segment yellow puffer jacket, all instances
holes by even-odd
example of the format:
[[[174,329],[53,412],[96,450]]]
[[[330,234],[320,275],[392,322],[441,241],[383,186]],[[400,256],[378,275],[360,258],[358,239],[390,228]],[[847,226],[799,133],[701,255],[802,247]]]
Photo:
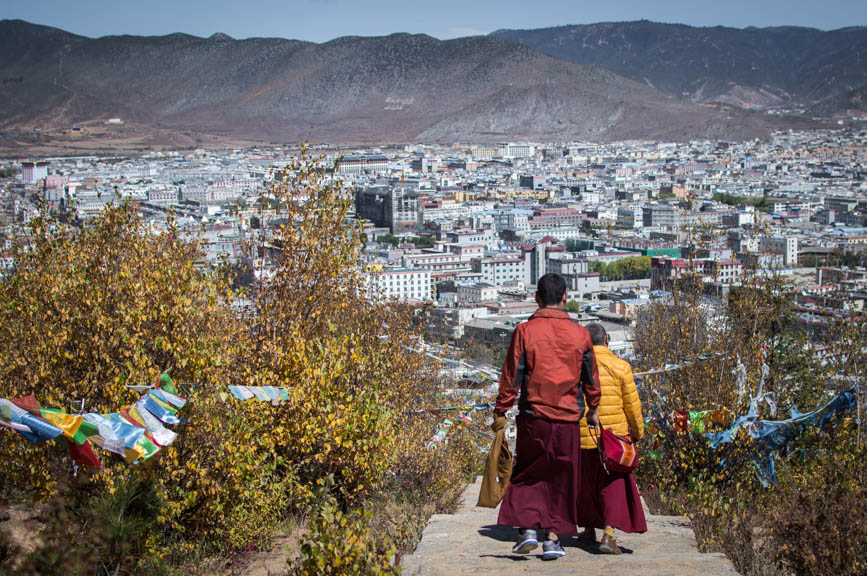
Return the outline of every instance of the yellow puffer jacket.
[[[638,392],[634,380],[630,364],[616,356],[606,346],[593,346],[598,369],[602,394],[597,414],[603,427],[611,430],[617,435],[630,435],[634,441],[640,440],[644,432],[644,424]],[[596,443],[590,435],[585,418],[580,421],[581,449],[596,449]]]

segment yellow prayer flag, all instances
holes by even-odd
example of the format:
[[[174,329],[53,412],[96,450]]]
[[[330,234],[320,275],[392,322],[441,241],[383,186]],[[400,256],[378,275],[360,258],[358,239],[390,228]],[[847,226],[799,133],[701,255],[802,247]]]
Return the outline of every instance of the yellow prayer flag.
[[[130,464],[135,461],[147,454],[147,451],[142,447],[137,444],[133,446],[133,448],[125,451],[124,459],[127,464]]]
[[[138,409],[134,404],[128,408],[127,412],[132,419],[136,421],[137,424],[141,427],[147,427],[145,423],[144,419],[141,415]]]
[[[177,411],[177,408],[166,403],[161,400],[155,396],[151,395],[150,398],[160,405],[167,409],[168,410],[173,414]]]
[[[43,419],[51,423],[62,431],[64,437],[71,438],[76,434],[81,425],[83,419],[80,415],[63,413],[50,410],[40,410]]]

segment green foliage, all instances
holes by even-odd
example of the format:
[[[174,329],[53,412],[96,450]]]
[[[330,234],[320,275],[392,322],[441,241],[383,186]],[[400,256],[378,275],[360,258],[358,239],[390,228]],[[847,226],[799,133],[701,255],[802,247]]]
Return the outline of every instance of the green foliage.
[[[390,559],[394,557],[396,550],[390,542],[378,540],[370,527],[373,514],[372,510],[363,508],[344,513],[333,500],[328,499],[322,504],[308,523],[309,534],[303,540],[300,558],[290,565],[290,574],[297,576],[337,575],[358,576],[381,574],[400,574],[400,568],[391,565]]]
[[[378,237],[379,242],[391,244],[395,246],[403,242],[408,242],[413,244],[419,248],[424,248],[431,247],[435,244],[435,240],[432,236],[410,237],[398,237],[391,234],[386,234]]]
[[[867,547],[867,536],[860,526],[864,511],[864,447],[857,427],[846,419],[833,422],[825,431],[808,430],[799,435],[789,449],[776,457],[777,486],[764,488],[755,473],[756,449],[751,439],[741,432],[734,442],[711,451],[703,434],[675,431],[673,427],[651,426],[646,453],[637,477],[650,509],[689,515],[703,550],[721,550],[731,558],[740,573],[757,576],[785,574],[863,574],[864,566],[860,551]],[[715,357],[660,376],[645,378],[643,389],[646,412],[664,396],[667,400],[656,411],[721,409],[733,417],[745,414],[749,398],[757,391],[762,360],[771,369],[763,391],[775,393],[779,417],[792,406],[809,411],[846,388],[865,360],[865,327],[854,318],[838,322],[829,330],[833,340],[809,341],[794,319],[792,291],[785,278],[769,274],[747,274],[722,302],[704,296],[700,282],[676,282],[667,298],[657,301],[644,311],[636,329],[635,342],[640,368],[681,362],[684,358],[716,353]],[[739,359],[748,370],[747,395],[738,398],[732,373]],[[827,347],[828,356],[822,359],[808,351],[814,346]],[[760,417],[773,419],[762,404]],[[721,424],[710,424],[710,431],[721,429]]]
[[[581,311],[580,302],[573,300],[567,302],[564,308],[567,312],[575,313],[579,313]]]
[[[189,399],[177,440],[156,457],[132,467],[102,451],[103,470],[80,473],[80,482],[68,484],[72,462],[58,443],[34,445],[20,439],[0,444],[0,487],[5,495],[56,502],[58,524],[48,527],[45,546],[24,565],[25,573],[92,573],[97,565],[124,572],[162,573],[209,553],[268,546],[269,533],[291,515],[311,513],[327,477],[330,517],[354,527],[357,538],[348,552],[364,570],[387,566],[395,543],[410,550],[427,515],[449,506],[480,459],[473,435],[459,432],[451,443],[434,451],[425,448],[435,429],[430,419],[404,416],[407,409],[435,405],[440,383],[437,368],[402,346],[420,337],[410,309],[369,300],[359,274],[359,233],[347,223],[349,200],[339,182],[327,181],[318,161],[303,155],[263,192],[284,223],[271,227],[265,219],[248,262],[234,268],[205,269],[199,244],[183,237],[171,224],[166,232],[153,232],[130,202],[110,207],[78,231],[44,214],[33,221],[28,235],[14,248],[15,270],[0,286],[0,396],[11,398],[33,393],[45,407],[70,408],[78,398],[87,398],[86,411],[115,412],[139,397],[126,384],[151,384],[167,369]],[[229,384],[290,386],[289,401],[279,405],[234,400],[223,388]],[[334,535],[318,515],[307,557],[315,559],[333,553]],[[260,254],[273,257],[274,276],[257,281],[249,262]],[[239,294],[252,303],[249,313],[231,308]],[[375,516],[361,511],[378,503]],[[369,535],[373,525],[380,539]]]
[[[96,496],[93,508],[93,523],[102,529],[104,539],[101,554],[104,558],[102,563],[110,569],[124,564],[127,559],[141,553],[147,538],[157,527],[157,520],[163,505],[161,494],[155,484],[131,477],[118,481],[113,492],[104,492]]]
[[[645,279],[650,277],[651,258],[647,256],[636,256],[619,259],[608,264],[596,261],[589,263],[589,268],[591,272],[599,273],[602,281],[617,281],[622,280]]]
[[[763,212],[770,212],[771,204],[770,200],[765,195],[761,198],[745,197],[735,195],[728,193],[714,193],[713,199],[718,202],[733,206],[737,206],[747,204],[755,206],[756,209]]]
[[[798,574],[810,575],[835,574],[854,576],[867,572],[867,559],[863,556],[867,546],[867,525],[864,520],[867,509],[867,487],[864,482],[864,459],[867,455],[863,447],[857,449],[854,426],[832,440],[818,439],[815,450],[793,454],[806,460],[791,467],[793,472],[784,476],[772,499],[765,524],[776,546],[776,560],[789,571]],[[847,443],[847,449],[840,449],[839,443]]]

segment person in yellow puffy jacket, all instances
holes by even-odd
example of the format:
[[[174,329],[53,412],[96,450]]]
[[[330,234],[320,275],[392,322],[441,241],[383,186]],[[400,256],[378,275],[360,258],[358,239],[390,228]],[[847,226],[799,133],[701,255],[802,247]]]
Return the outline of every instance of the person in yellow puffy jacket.
[[[606,470],[602,465],[596,441],[597,434],[591,434],[584,418],[580,422],[581,466],[581,481],[578,506],[579,526],[585,529],[581,536],[581,542],[596,544],[595,528],[602,528],[604,533],[598,549],[603,553],[621,554],[616,542],[614,528],[629,533],[642,533],[646,531],[646,524],[639,493],[633,475]],[[619,436],[628,436],[637,443],[644,435],[644,424],[639,396],[630,364],[616,356],[608,347],[609,339],[605,328],[599,324],[587,325],[597,363],[602,394],[597,411],[600,426]]]

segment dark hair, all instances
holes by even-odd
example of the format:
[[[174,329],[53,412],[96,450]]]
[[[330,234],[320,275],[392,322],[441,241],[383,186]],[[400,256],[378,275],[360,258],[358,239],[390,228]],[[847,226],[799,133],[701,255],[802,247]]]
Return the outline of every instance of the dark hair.
[[[555,305],[560,303],[566,291],[566,284],[565,280],[561,275],[554,273],[548,273],[539,278],[537,285],[537,293],[543,306]]]
[[[604,327],[600,324],[596,323],[593,323],[586,326],[587,329],[590,334],[591,340],[593,345],[604,346],[607,333]]]

